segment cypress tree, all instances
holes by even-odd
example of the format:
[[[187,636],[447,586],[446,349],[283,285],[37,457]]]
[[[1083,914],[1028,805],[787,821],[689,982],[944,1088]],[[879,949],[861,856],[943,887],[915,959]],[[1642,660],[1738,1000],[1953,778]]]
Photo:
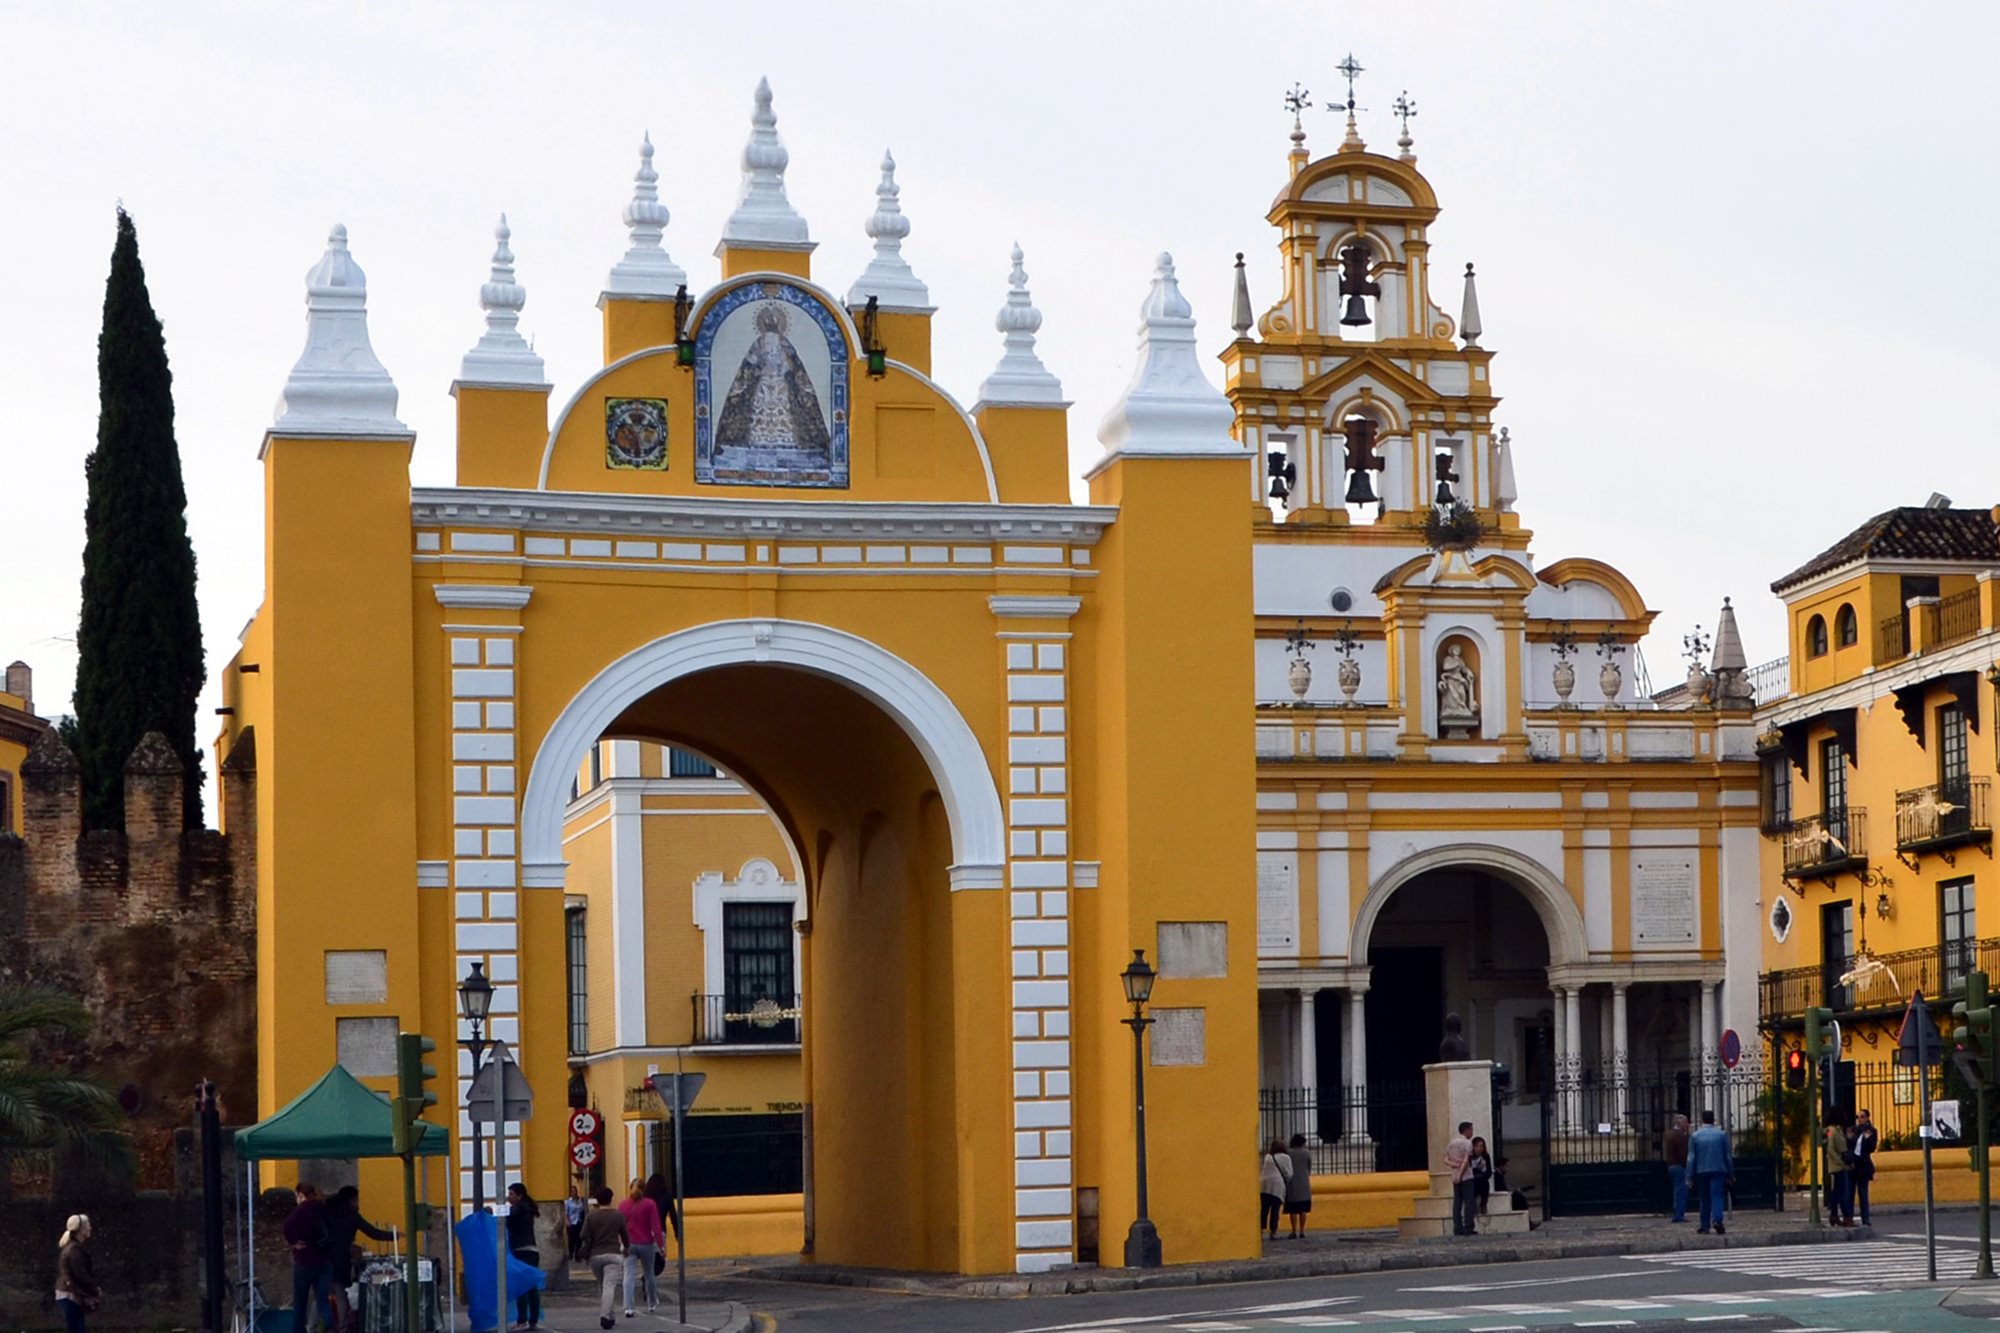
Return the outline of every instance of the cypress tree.
[[[123,829],[123,767],[144,733],[157,729],[167,738],[186,765],[185,807],[189,827],[201,825],[199,752],[194,736],[195,708],[206,677],[195,593],[195,560],[186,525],[186,498],[175,436],[170,374],[161,326],[149,298],[132,219],[120,206],[99,342],[100,416],[96,448],[86,460],[88,490],[76,703],[82,743],[77,752],[83,777],[85,828]]]

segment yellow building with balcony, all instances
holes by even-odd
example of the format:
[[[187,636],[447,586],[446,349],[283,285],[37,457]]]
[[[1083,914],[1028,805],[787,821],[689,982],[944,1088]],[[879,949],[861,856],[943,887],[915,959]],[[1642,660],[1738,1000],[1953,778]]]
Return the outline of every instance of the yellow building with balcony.
[[[1836,1075],[1835,1102],[1852,1097],[1853,1064],[1889,1063],[1906,1003],[1915,991],[1946,1011],[1970,970],[2000,971],[2000,878],[1993,861],[1991,791],[1996,768],[1995,688],[2000,671],[2000,511],[1955,508],[1936,495],[1929,504],[1886,510],[1772,585],[1787,606],[1790,645],[1789,692],[1760,711],[1763,952],[1761,1023],[1786,1048],[1798,1046],[1806,1007],[1829,1006],[1845,1027],[1847,1065]],[[1875,1118],[1894,1132],[1878,1104]],[[1900,1084],[1891,1105],[1906,1101]]]
[[[24,662],[16,660],[5,668],[4,687],[0,689],[0,834],[19,833],[23,826],[23,813],[20,768],[35,742],[50,725],[34,712],[31,668]]]

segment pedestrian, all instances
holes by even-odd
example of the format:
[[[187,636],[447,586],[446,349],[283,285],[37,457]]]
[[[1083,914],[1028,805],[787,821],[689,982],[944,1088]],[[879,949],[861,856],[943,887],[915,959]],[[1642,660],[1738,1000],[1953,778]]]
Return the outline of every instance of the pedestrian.
[[[1513,1187],[1509,1159],[1503,1155],[1495,1159],[1491,1188],[1495,1195],[1506,1197],[1512,1210],[1525,1212],[1528,1207],[1527,1197],[1524,1191]],[[1536,1225],[1531,1219],[1530,1228]]]
[[[577,1186],[573,1184],[563,1204],[567,1235],[567,1248],[569,1256],[572,1260],[580,1259],[579,1241],[582,1223],[587,1211],[586,1201],[581,1197]]]
[[[92,1233],[92,1224],[87,1214],[70,1215],[60,1238],[55,1293],[57,1307],[63,1317],[67,1333],[85,1333],[87,1314],[98,1310],[102,1303],[102,1291],[96,1282],[88,1246]]]
[[[1304,1239],[1307,1228],[1307,1218],[1312,1209],[1312,1161],[1305,1135],[1295,1132],[1290,1141],[1288,1155],[1292,1168],[1287,1180],[1284,1198],[1284,1212],[1290,1221],[1292,1239]]]
[[[1688,1170],[1689,1123],[1686,1114],[1674,1113],[1663,1137],[1663,1155],[1669,1178],[1671,1193],[1671,1223],[1685,1223],[1688,1197]]]
[[[345,1333],[353,1333],[358,1327],[360,1317],[347,1298],[347,1289],[354,1281],[353,1259],[356,1234],[363,1234],[379,1242],[394,1242],[395,1232],[376,1227],[361,1216],[356,1185],[342,1186],[325,1205],[329,1236],[330,1294],[340,1329]]]
[[[1473,1139],[1469,1166],[1474,1192],[1476,1212],[1482,1217],[1487,1213],[1494,1167],[1485,1138],[1476,1135]]]
[[[333,1268],[331,1259],[332,1231],[321,1191],[313,1184],[301,1181],[295,1187],[295,1206],[283,1225],[283,1235],[293,1258],[292,1304],[294,1333],[309,1333],[312,1311],[317,1308],[327,1331],[337,1330],[330,1292]]]
[[[1844,1116],[1837,1110],[1830,1118],[1823,1132],[1825,1155],[1824,1175],[1829,1223],[1835,1227],[1853,1226],[1853,1204],[1849,1193],[1850,1183],[1849,1173],[1850,1151],[1844,1127]]]
[[[1879,1136],[1868,1109],[1860,1109],[1857,1118],[1849,1145],[1854,1160],[1849,1173],[1850,1179],[1851,1203],[1858,1206],[1861,1225],[1871,1225],[1869,1186],[1875,1175],[1874,1154],[1879,1145]]]
[[[1688,1164],[1698,1202],[1699,1234],[1724,1234],[1724,1187],[1733,1184],[1733,1156],[1727,1133],[1716,1125],[1714,1110],[1702,1110],[1702,1124],[1690,1137]]]
[[[664,1237],[662,1221],[656,1205],[647,1197],[641,1180],[634,1178],[628,1184],[627,1198],[617,1205],[626,1222],[628,1244],[624,1273],[625,1314],[629,1317],[635,1314],[635,1285],[646,1293],[648,1313],[657,1311],[658,1291],[654,1262]]]
[[[507,1194],[509,1209],[506,1220],[508,1250],[515,1259],[539,1269],[540,1261],[535,1231],[535,1224],[539,1208],[520,1181],[509,1183]],[[531,1287],[517,1297],[514,1329],[538,1329],[542,1312],[540,1287]]]
[[[1445,1163],[1451,1177],[1453,1193],[1453,1235],[1469,1236],[1477,1234],[1473,1206],[1475,1197],[1470,1165],[1472,1152],[1473,1126],[1471,1122],[1460,1122],[1457,1135],[1444,1148]]]
[[[629,1245],[626,1221],[622,1212],[613,1206],[613,1196],[609,1187],[599,1187],[592,1195],[589,1208],[579,1229],[578,1251],[599,1284],[600,1329],[610,1329],[615,1325],[614,1312],[620,1274],[624,1267]]]
[[[1260,1228],[1267,1232],[1269,1239],[1276,1240],[1279,1215],[1293,1168],[1290,1155],[1282,1141],[1275,1138],[1269,1142],[1260,1162]]]
[[[646,1181],[645,1192],[654,1202],[662,1218],[677,1241],[681,1239],[681,1223],[674,1201],[673,1191],[665,1175],[655,1171]]]

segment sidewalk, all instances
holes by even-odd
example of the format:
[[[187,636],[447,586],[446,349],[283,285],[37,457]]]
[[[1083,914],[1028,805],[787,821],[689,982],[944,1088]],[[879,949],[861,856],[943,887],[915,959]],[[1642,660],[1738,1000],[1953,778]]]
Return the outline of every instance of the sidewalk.
[[[997,1297],[1139,1290],[1407,1269],[1756,1246],[1849,1242],[1873,1238],[1871,1227],[1812,1229],[1802,1207],[1789,1212],[1732,1212],[1725,1236],[1699,1235],[1693,1220],[1677,1225],[1660,1216],[1555,1218],[1526,1235],[1402,1240],[1392,1230],[1310,1233],[1304,1239],[1267,1241],[1261,1258],[1172,1265],[1172,1236],[1164,1237],[1169,1266],[1155,1271],[1079,1266],[1037,1275],[968,1277],[840,1268],[790,1261],[753,1260],[734,1270],[735,1276],[836,1286],[871,1287],[921,1293]],[[1106,1247],[1115,1254],[1119,1241],[1107,1238]]]
[[[621,1300],[614,1312],[617,1333],[748,1333],[754,1326],[751,1313],[740,1303],[710,1299],[688,1299],[688,1323],[678,1322],[672,1265],[659,1280],[661,1306],[657,1314],[646,1313],[641,1295],[639,1310],[632,1318],[625,1318]],[[572,1264],[567,1288],[544,1292],[542,1329],[555,1333],[594,1333],[601,1328],[598,1321],[599,1288],[586,1267]],[[741,1271],[736,1265],[711,1261],[690,1265],[690,1288],[698,1272],[704,1279],[722,1273]]]

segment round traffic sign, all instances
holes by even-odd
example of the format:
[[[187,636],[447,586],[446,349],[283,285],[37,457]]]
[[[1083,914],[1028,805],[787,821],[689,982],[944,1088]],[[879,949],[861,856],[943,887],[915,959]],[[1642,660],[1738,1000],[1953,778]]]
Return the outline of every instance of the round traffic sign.
[[[599,1146],[594,1139],[579,1139],[571,1144],[570,1153],[573,1163],[580,1169],[588,1169],[598,1162],[600,1151]]]
[[[573,1139],[594,1139],[602,1126],[602,1120],[600,1114],[592,1108],[578,1108],[572,1112],[569,1123]]]
[[[1720,1045],[1720,1057],[1725,1068],[1734,1069],[1739,1062],[1741,1057],[1741,1042],[1739,1036],[1732,1028],[1723,1032]]]

